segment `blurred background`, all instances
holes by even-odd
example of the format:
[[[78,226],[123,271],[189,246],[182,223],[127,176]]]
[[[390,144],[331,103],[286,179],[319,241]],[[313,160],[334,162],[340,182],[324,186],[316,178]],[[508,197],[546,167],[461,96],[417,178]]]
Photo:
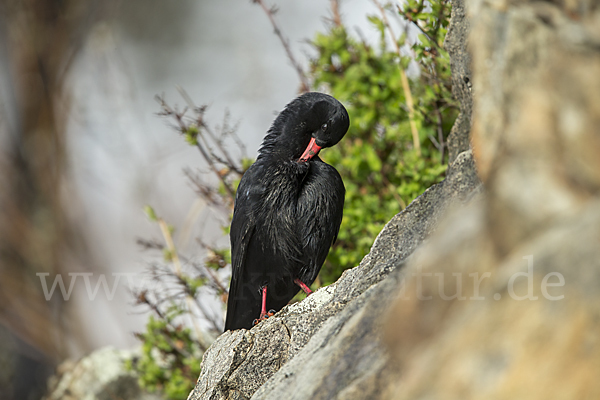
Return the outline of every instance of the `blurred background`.
[[[455,55],[463,51],[468,23],[473,23],[469,39],[473,75],[463,66],[451,77],[449,56],[442,48],[450,12],[450,0],[394,2],[385,12],[368,1],[348,0],[341,2],[342,25],[331,10],[332,2],[311,0],[301,2],[279,1],[277,19],[300,65],[310,72],[313,90],[325,86],[347,106],[353,124],[344,141],[323,156],[341,172],[347,187],[344,222],[332,254],[339,267],[355,267],[385,223],[424,190],[443,179],[450,156],[447,139],[458,110],[449,90],[452,78],[462,98],[462,131],[465,149],[471,124],[471,84],[478,93],[473,109],[473,146],[486,197],[468,216],[437,231],[440,242],[428,242],[436,251],[423,250],[432,272],[494,271],[488,293],[511,286],[512,277],[524,275],[523,256],[534,255],[541,272],[565,274],[565,302],[511,302],[507,296],[481,303],[440,301],[400,304],[390,326],[392,362],[379,364],[401,398],[429,392],[431,398],[482,396],[509,398],[599,398],[597,329],[598,245],[598,103],[598,13],[585,2],[511,4],[504,10],[480,0],[477,17],[455,19]],[[202,116],[209,126],[223,125],[227,114],[251,160],[276,113],[301,91],[300,80],[263,9],[251,1],[65,0],[0,0],[0,400],[40,399],[59,361],[83,356],[105,345],[128,350],[144,342],[142,356],[133,356],[145,388],[159,391],[172,382],[171,398],[184,398],[196,382],[201,355],[211,341],[172,321],[183,316],[166,301],[153,321],[144,292],[135,296],[129,288],[152,284],[147,272],[150,267],[175,266],[177,253],[185,267],[203,263],[207,253],[196,238],[212,241],[207,248],[224,249],[229,242],[221,227],[230,213],[202,201],[185,168],[201,174],[208,169],[193,142],[198,140],[198,121],[177,125],[177,112],[160,118],[156,94],[180,109],[190,102],[210,107]],[[204,299],[195,290],[209,280],[178,274],[186,296],[200,303],[210,318],[186,319],[196,333],[219,334],[226,291],[211,291],[222,299]],[[104,357],[86,377],[58,373],[87,390],[108,367]],[[386,389],[375,370],[368,370],[367,380],[357,379],[362,388]],[[215,259],[226,285],[226,249]],[[64,385],[54,398],[64,400],[72,387]],[[341,272],[339,268],[321,283],[332,283]],[[123,368],[122,355],[115,354],[113,366]],[[210,174],[216,187],[219,170]],[[115,398],[109,387],[103,398]],[[168,243],[173,236],[179,251]]]
[[[107,296],[101,287],[92,300],[82,278],[93,272],[92,287],[103,273],[111,289],[117,272],[137,280],[152,258],[135,243],[137,238],[161,237],[158,229],[141,210],[150,203],[161,216],[178,227],[194,215],[191,237],[200,230],[214,229],[214,239],[225,245],[229,242],[210,220],[217,217],[199,202],[182,168],[203,168],[199,154],[182,140],[157,113],[160,109],[154,95],[163,95],[172,104],[186,105],[175,86],[180,85],[197,104],[208,104],[207,119],[220,123],[228,109],[249,157],[253,157],[276,112],[298,93],[299,80],[265,14],[251,1],[143,0],[1,0],[0,11],[0,398],[11,398],[5,388],[11,386],[18,399],[39,398],[46,379],[60,359],[80,356],[105,345],[127,348],[138,345],[132,332],[142,330],[148,316],[137,309],[127,284],[116,285],[114,294]],[[329,2],[313,0],[298,2],[281,2],[277,18],[297,58],[304,64],[311,49],[305,42],[321,29],[329,12]],[[366,22],[365,15],[374,5],[365,1],[345,0],[341,12],[347,27],[359,26],[366,37],[379,34]],[[43,281],[50,291],[57,275],[62,275],[66,291],[77,274],[70,296],[44,296]],[[196,241],[179,244],[194,252]]]

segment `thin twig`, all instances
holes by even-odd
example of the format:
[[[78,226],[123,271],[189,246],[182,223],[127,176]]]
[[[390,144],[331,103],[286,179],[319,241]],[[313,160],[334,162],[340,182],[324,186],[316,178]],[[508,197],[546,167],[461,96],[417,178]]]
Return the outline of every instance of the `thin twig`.
[[[219,332],[222,330],[222,326],[221,328],[213,315],[209,315],[207,310],[202,306],[199,300],[193,297],[195,301],[196,306],[198,307],[206,319],[210,322],[213,327],[215,331]]]
[[[183,88],[179,86],[175,86],[181,95],[188,104],[189,107],[196,112],[197,116],[196,121],[197,126],[203,128],[209,136],[211,140],[215,143],[227,161],[225,164],[229,166],[241,175],[240,171],[226,149],[224,148],[223,143],[213,132],[209,125],[204,121],[204,115],[206,108],[206,106],[199,107],[194,104],[191,98]],[[209,148],[207,141],[205,139],[205,146]]]
[[[172,254],[170,254],[175,270],[176,275],[180,277],[182,270],[181,263],[174,244],[170,230],[166,222],[162,218],[158,218],[158,223],[160,228],[168,250]]]
[[[331,0],[330,2],[331,6],[331,10],[332,16],[331,20],[336,27],[341,27],[342,23],[341,16],[339,8],[340,8],[339,0]]]
[[[205,319],[209,321],[216,331],[218,331],[221,329],[218,325],[215,319],[209,313],[204,307],[199,300],[199,299],[192,295],[191,290],[185,281],[179,277],[180,284],[186,289],[186,296],[185,294],[186,300],[191,299],[196,306],[201,312]],[[193,320],[194,314],[193,316],[191,305],[188,301],[188,309]]]
[[[254,4],[259,4],[268,17],[276,35],[277,35],[281,42],[285,50],[288,57],[296,71],[298,75],[301,82],[301,92],[308,92],[310,89],[310,84],[308,79],[305,73],[300,65],[295,58],[291,50],[288,40],[284,37],[282,32],[274,18],[274,13],[276,12],[276,8],[268,8],[265,4],[263,0],[252,0]]]
[[[228,289],[224,286],[218,278],[208,267],[204,266],[208,274],[211,278],[214,284],[215,283],[217,285],[219,290],[225,294],[229,294],[229,293]]]
[[[169,228],[165,221],[161,218],[158,218],[158,222],[168,250],[175,269],[175,273],[178,279],[182,280],[182,269],[178,254]],[[190,314],[190,319],[194,327],[194,330],[199,342],[208,347],[209,343],[205,338],[203,333],[196,319]],[[194,300],[189,294],[184,297],[187,304],[188,310],[190,310]]]
[[[210,155],[211,158],[218,163],[225,165],[229,171],[232,171],[236,173],[240,176],[243,175],[242,171],[235,165],[228,154],[228,153],[223,152],[226,159],[221,158],[218,154],[213,151],[207,138],[203,135],[203,131],[209,133],[210,138],[216,143],[218,147],[221,147],[218,142],[215,141],[213,136],[208,129],[206,129],[203,124],[204,130],[199,130],[198,135],[202,140],[205,148]],[[215,171],[223,178],[222,181],[225,181],[225,175],[221,173],[221,170]],[[234,192],[232,191],[230,194]]]
[[[396,190],[396,186],[391,184],[391,183],[388,179],[386,174],[382,174],[381,176],[383,177],[383,182],[396,200],[400,205],[402,209],[406,208],[406,204],[399,194],[398,194]]]
[[[399,14],[402,14],[407,21],[408,21],[418,29],[422,34],[426,36],[429,41],[435,45],[438,49],[442,50],[442,47],[438,44],[436,40],[433,40],[429,34],[423,30],[424,29],[399,6],[401,5],[396,5]]]
[[[209,167],[217,176],[227,191],[231,198],[235,198],[235,193],[228,182],[225,179],[223,175],[219,173],[218,169],[209,155],[199,142],[197,140],[196,147],[198,148],[202,155],[209,165]]]
[[[194,174],[189,168],[184,168],[183,171],[190,181],[190,182],[194,184],[196,188],[196,193],[209,203],[211,205],[217,208],[222,207],[222,203],[221,199],[215,199],[216,190],[210,186],[203,183],[201,179]]]
[[[400,68],[401,80],[406,99],[406,103],[409,111],[409,119],[413,141],[413,145],[417,152],[418,156],[421,156],[421,149],[418,131],[416,126],[414,108],[411,90],[410,88],[408,79],[405,72],[399,63]],[[372,0],[373,2],[378,8],[382,16],[383,21],[390,34],[398,55],[401,59],[401,51],[392,28],[388,20],[384,9],[381,5],[378,0]]]
[[[355,27],[355,30],[360,39],[364,49],[366,50],[370,50],[370,46],[360,27],[356,26],[358,27]]]
[[[239,126],[239,121],[232,129],[230,133],[229,134],[234,140],[239,148],[241,153],[241,158],[247,158],[247,152],[245,144],[243,143],[239,137],[236,132]]]
[[[435,137],[430,134],[429,133],[428,137],[433,144],[436,148],[436,149],[440,150],[440,146],[438,141],[435,138]]]
[[[144,249],[148,250],[151,249],[158,250],[162,250],[164,249],[164,245],[154,240],[149,240],[142,238],[136,238],[136,243]]]
[[[225,189],[232,198],[235,198],[235,194],[233,190],[229,184],[219,172],[213,160],[207,152],[199,141],[196,141],[196,146],[207,163],[212,172],[217,176],[225,188]],[[173,116],[177,121],[179,125],[181,133],[185,133],[188,127],[183,120],[183,117],[187,109],[181,112],[177,112],[167,105],[165,101],[161,97],[157,96],[157,100],[161,105],[163,109],[163,115]]]
[[[230,113],[226,109],[223,118],[223,123],[220,129],[220,136],[217,140],[219,147],[225,156],[229,168],[239,174],[240,178],[243,174],[242,167],[240,164],[238,167],[231,157],[229,152],[222,146],[223,139],[230,135],[235,141],[235,132],[239,127],[239,121],[232,127],[229,126]]]
[[[442,120],[442,116],[439,108],[437,100],[435,103],[435,107],[437,119],[438,140],[440,144],[440,163],[443,164],[444,162],[444,154],[445,146],[443,131]]]
[[[187,313],[190,317],[192,321],[196,321],[192,306],[194,303],[206,320],[210,322],[217,331],[220,329],[216,320],[202,305],[197,298],[193,296],[190,288],[183,275],[179,275],[168,270],[164,270],[164,274],[158,275],[155,270],[155,280],[162,282],[163,281],[162,276],[174,277],[179,286],[183,287],[183,290],[175,292],[171,295],[165,295],[166,289],[162,291],[160,297],[155,295],[159,302],[153,305],[152,309],[159,313],[159,316],[164,319],[164,314],[161,314],[158,306],[163,303],[170,302],[172,303],[181,298],[182,294],[186,301]],[[180,257],[187,262],[184,256]],[[201,273],[200,277],[205,277]]]
[[[223,292],[227,294],[228,294],[228,290],[225,286],[209,267],[203,264],[202,266],[206,272],[208,276],[212,281],[217,288]],[[198,243],[202,246],[210,250],[210,249],[207,245],[203,243],[197,238]]]
[[[158,315],[160,319],[166,322],[169,327],[173,330],[177,330],[177,327],[173,324],[171,320],[168,316],[161,312],[159,305],[150,300],[148,297],[147,291],[143,291],[136,294],[136,304],[145,304]],[[163,335],[166,341],[168,341],[172,348],[176,350],[185,357],[191,356],[189,353],[185,352],[177,346],[171,340],[169,335]],[[205,343],[198,341],[198,343],[202,351],[206,351],[208,347]]]

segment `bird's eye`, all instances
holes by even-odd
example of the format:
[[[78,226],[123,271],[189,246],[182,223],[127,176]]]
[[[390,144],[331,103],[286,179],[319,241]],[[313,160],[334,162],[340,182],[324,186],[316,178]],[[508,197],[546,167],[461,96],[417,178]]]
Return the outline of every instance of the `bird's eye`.
[[[326,123],[321,126],[321,129],[324,133],[328,128],[328,124]]]

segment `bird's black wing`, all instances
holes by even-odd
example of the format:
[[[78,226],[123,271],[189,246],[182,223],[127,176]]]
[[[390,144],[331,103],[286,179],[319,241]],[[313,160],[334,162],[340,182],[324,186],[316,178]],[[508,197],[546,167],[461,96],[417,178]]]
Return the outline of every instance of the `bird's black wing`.
[[[343,209],[345,193],[343,182],[336,169],[320,160],[311,161],[311,170],[307,177],[300,197],[298,201],[298,215],[299,227],[302,237],[304,265],[299,277],[303,282],[309,285],[315,280],[328,253],[338,234],[343,215]]]
[[[237,190],[234,211],[231,226],[230,233],[232,268],[232,276],[229,291],[227,310],[227,314],[225,324],[225,330],[237,329],[239,324],[240,315],[246,312],[243,310],[244,302],[239,300],[244,296],[243,292],[244,288],[243,283],[243,270],[249,243],[254,233],[256,223],[253,211],[257,202],[259,202],[264,190],[260,177],[264,173],[263,168],[260,164],[254,163],[246,172],[242,178]]]

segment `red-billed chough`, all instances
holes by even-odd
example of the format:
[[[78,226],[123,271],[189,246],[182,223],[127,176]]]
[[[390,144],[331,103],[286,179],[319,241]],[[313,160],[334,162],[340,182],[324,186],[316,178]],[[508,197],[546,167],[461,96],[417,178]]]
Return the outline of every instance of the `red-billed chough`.
[[[266,318],[268,309],[280,310],[302,289],[310,294],[309,286],[314,282],[331,246],[336,239],[342,219],[345,190],[341,177],[335,168],[322,161],[318,156],[319,150],[337,144],[349,129],[349,116],[343,105],[332,96],[311,91],[300,96],[287,105],[274,121],[263,142],[256,162],[246,171],[238,187],[230,233],[232,264],[232,276],[229,294],[225,330],[250,329],[255,319]]]

